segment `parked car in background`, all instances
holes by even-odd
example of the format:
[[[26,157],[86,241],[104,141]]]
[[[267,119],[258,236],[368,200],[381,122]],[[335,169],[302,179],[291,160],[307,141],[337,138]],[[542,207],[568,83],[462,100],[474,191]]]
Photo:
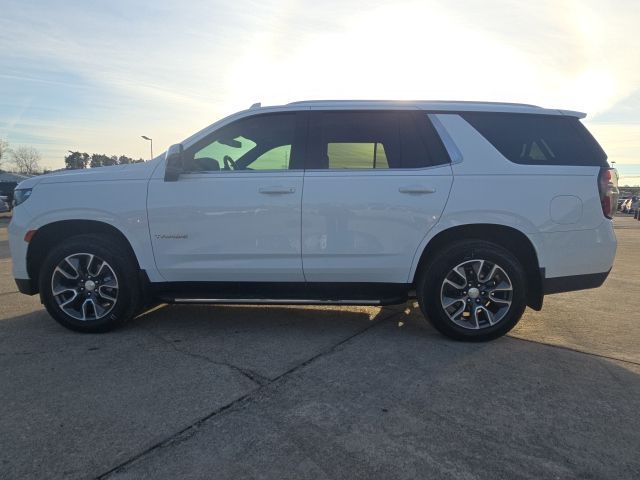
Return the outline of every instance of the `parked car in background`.
[[[0,213],[9,212],[11,209],[11,207],[6,198],[2,197],[0,197]]]
[[[264,108],[258,105],[219,121],[169,149],[166,154],[147,163],[41,175],[20,183],[15,191],[15,208],[9,231],[14,276],[20,292],[39,295],[50,314],[65,327],[85,332],[101,332],[119,326],[152,302],[272,304],[401,304],[416,297],[424,314],[440,332],[459,340],[488,340],[505,334],[519,321],[527,305],[539,311],[546,294],[597,287],[605,281],[614,261],[616,241],[611,220],[617,204],[617,177],[601,147],[582,124],[583,113],[518,104],[474,102],[311,101]]]
[[[618,199],[617,206],[617,211],[622,211],[623,207],[623,204],[630,198],[625,196]]]
[[[633,196],[626,199],[622,202],[620,210],[623,213],[633,213],[638,206],[638,198],[637,196]]]
[[[620,206],[620,209],[621,213],[627,213],[630,206],[631,199],[630,197],[623,200]]]

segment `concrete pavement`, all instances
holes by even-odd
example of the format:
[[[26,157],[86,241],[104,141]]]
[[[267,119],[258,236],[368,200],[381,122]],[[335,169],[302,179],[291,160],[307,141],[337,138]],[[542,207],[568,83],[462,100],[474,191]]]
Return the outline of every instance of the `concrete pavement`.
[[[611,277],[602,289],[548,296],[541,312],[528,311],[510,336],[485,344],[456,343],[438,335],[412,307],[372,308],[169,306],[147,313],[119,331],[104,335],[83,335],[67,331],[48,318],[37,299],[17,294],[11,278],[5,228],[0,224],[0,478],[541,478],[640,478],[640,325],[640,221],[616,218],[619,252]]]

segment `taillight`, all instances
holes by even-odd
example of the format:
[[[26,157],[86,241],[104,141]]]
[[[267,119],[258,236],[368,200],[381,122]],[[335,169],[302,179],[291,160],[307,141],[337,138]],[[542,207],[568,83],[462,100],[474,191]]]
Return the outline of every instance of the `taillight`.
[[[610,219],[614,216],[617,206],[617,199],[619,194],[618,187],[618,175],[616,169],[601,167],[598,179],[598,187],[603,214]]]

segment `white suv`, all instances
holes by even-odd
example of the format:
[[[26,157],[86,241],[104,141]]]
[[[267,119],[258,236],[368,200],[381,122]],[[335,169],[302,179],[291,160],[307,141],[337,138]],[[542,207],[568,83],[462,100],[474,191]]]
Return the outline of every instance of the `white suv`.
[[[518,104],[465,102],[309,101],[268,108],[257,105],[217,122],[171,148],[162,156],[143,164],[68,171],[26,179],[16,188],[14,216],[9,228],[14,275],[21,293],[39,294],[49,313],[64,326],[84,332],[106,331],[126,321],[154,302],[329,304],[400,304],[416,296],[425,315],[440,332],[457,339],[486,340],[505,334],[517,323],[527,305],[540,310],[545,294],[601,286],[611,268],[617,244],[610,219],[616,207],[617,181],[602,149],[579,121],[585,114]]]

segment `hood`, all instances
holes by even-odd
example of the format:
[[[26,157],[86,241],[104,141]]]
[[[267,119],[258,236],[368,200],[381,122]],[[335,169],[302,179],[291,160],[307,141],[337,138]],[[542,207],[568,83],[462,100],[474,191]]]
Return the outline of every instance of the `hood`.
[[[19,183],[16,188],[32,188],[38,184],[85,182],[129,180],[139,180],[149,178],[155,169],[162,160],[163,154],[148,162],[122,165],[118,165],[92,168],[68,170],[60,170],[50,173],[29,178]]]

